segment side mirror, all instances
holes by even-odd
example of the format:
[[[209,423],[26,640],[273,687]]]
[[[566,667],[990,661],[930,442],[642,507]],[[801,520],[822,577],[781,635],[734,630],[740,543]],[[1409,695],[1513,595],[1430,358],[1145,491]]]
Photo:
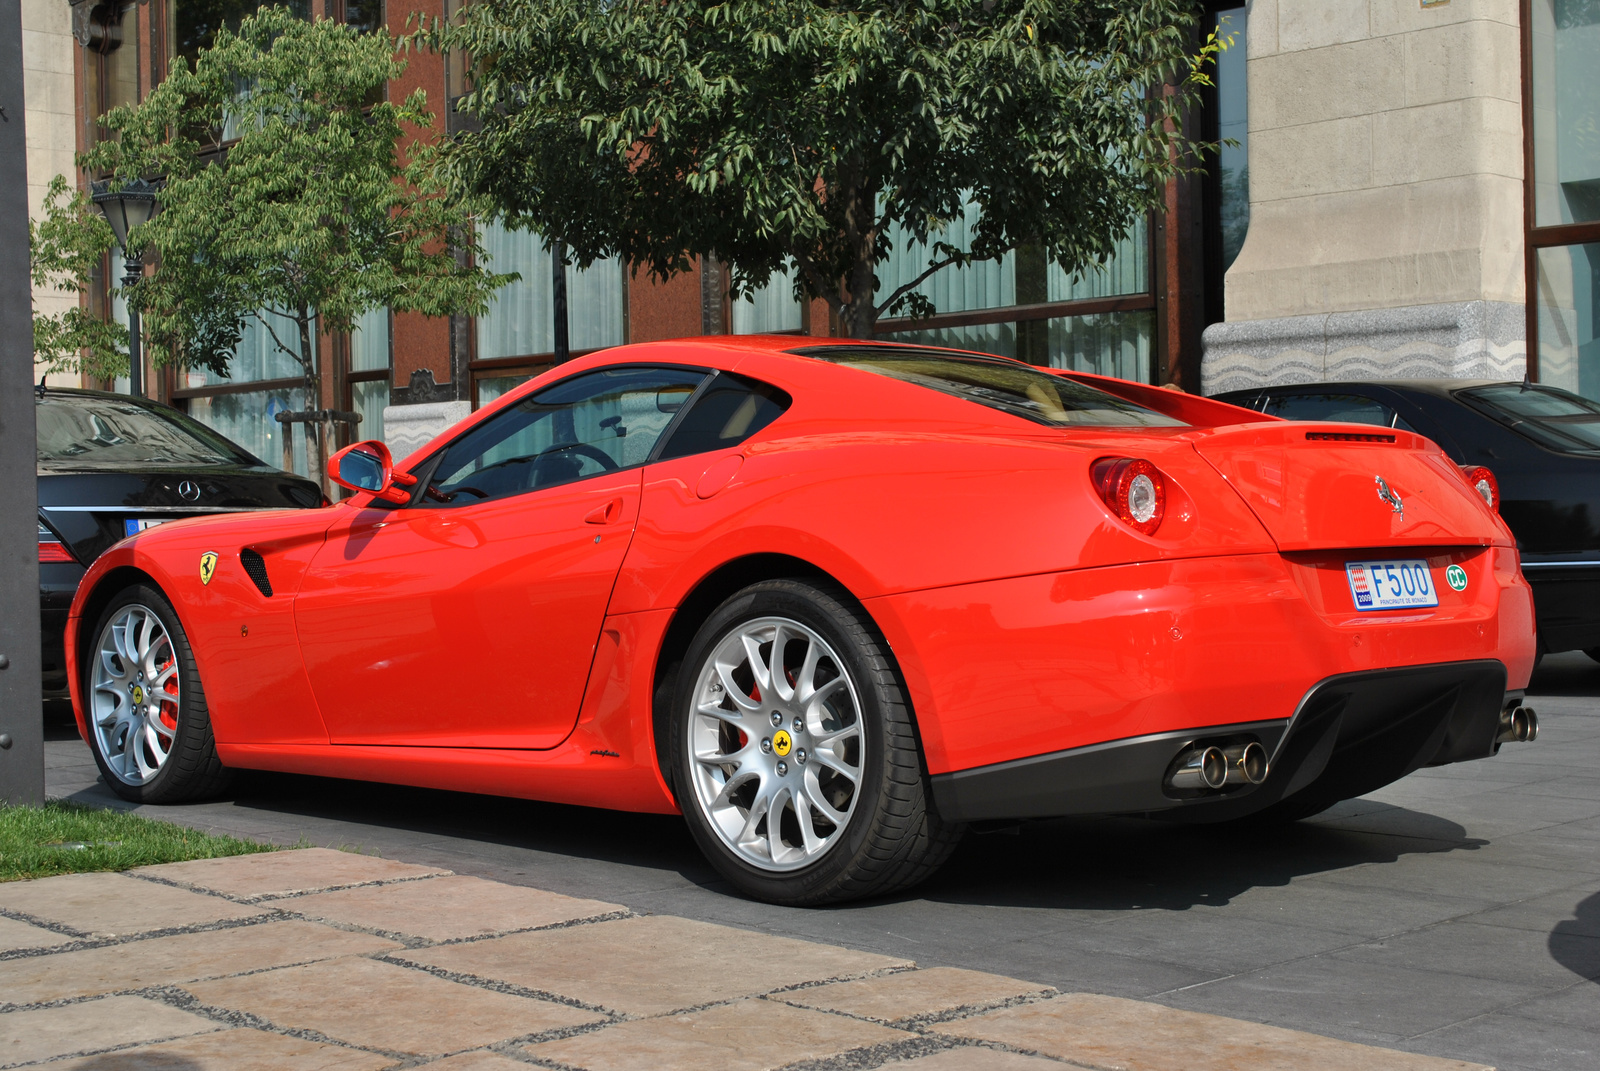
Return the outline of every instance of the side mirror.
[[[336,453],[329,459],[328,474],[332,481],[348,489],[371,493],[376,497],[398,504],[408,502],[411,496],[410,492],[400,489],[416,484],[416,477],[406,473],[394,472],[391,453],[382,441],[370,440],[354,444]]]

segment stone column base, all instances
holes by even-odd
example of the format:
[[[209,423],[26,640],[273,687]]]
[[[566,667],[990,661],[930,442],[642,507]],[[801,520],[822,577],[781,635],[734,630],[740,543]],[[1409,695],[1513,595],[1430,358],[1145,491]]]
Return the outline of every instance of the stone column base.
[[[463,400],[386,406],[384,410],[384,441],[397,461],[410,455],[452,425],[468,416],[471,411],[470,402]]]
[[[1522,379],[1526,370],[1525,308],[1519,303],[1475,301],[1213,324],[1203,332],[1202,385],[1204,394],[1288,383],[1403,378],[1461,378]]]

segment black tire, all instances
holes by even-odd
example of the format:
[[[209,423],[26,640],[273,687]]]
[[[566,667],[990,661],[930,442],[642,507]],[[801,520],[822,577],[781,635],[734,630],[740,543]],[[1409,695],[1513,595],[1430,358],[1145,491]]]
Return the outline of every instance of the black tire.
[[[866,613],[845,591],[823,581],[784,579],[751,584],[724,602],[700,627],[676,676],[668,719],[668,756],[672,781],[692,836],[713,866],[746,896],[792,907],[833,903],[896,892],[924,880],[946,861],[960,839],[963,827],[942,821],[935,812],[905,689],[887,645]],[[814,859],[787,871],[758,866],[736,852],[713,825],[698,795],[689,740],[696,692],[713,652],[744,625],[768,617],[796,622],[817,634],[836,655],[854,690],[862,752],[848,820],[836,828],[837,838]],[[747,742],[754,747],[756,734],[773,731],[752,720]],[[804,771],[795,766],[796,785]]]
[[[119,592],[102,613],[92,633],[88,633],[78,669],[83,683],[91,751],[107,785],[125,800],[142,803],[172,803],[207,798],[224,791],[233,775],[218,759],[205,696],[189,641],[171,602],[153,585],[138,584]],[[94,673],[107,627],[130,608],[140,608],[154,618],[167,633],[179,688],[169,752],[153,776],[135,783],[117,770],[106,753],[107,739],[97,727]]]

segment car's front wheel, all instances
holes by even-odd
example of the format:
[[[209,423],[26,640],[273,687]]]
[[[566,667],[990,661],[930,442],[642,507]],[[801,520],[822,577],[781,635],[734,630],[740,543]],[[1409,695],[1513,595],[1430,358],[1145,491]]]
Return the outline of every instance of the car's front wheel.
[[[213,795],[225,787],[230,775],[217,756],[204,694],[188,639],[169,601],[153,586],[137,585],[120,592],[103,612],[84,656],[85,703],[92,753],[107,783],[122,798],[138,802],[167,803]]]
[[[672,707],[671,762],[681,807],[698,844],[721,873],[746,894],[771,902],[796,905],[843,901],[902,889],[925,878],[947,858],[960,833],[933,812],[904,688],[887,649],[867,615],[845,592],[808,581],[778,580],[751,585],[728,600],[700,627],[679,674]]]

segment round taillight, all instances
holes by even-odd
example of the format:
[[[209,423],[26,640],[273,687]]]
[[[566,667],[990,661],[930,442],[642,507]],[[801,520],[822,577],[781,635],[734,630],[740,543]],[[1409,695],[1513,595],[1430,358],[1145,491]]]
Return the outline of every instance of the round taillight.
[[[1143,459],[1122,459],[1102,458],[1092,466],[1092,475],[1098,491],[1110,509],[1125,523],[1142,534],[1151,535],[1158,529],[1164,516],[1166,492],[1163,476],[1153,464]]]
[[[1497,481],[1491,470],[1483,465],[1474,467],[1463,467],[1466,480],[1492,510],[1498,512],[1500,494]]]

